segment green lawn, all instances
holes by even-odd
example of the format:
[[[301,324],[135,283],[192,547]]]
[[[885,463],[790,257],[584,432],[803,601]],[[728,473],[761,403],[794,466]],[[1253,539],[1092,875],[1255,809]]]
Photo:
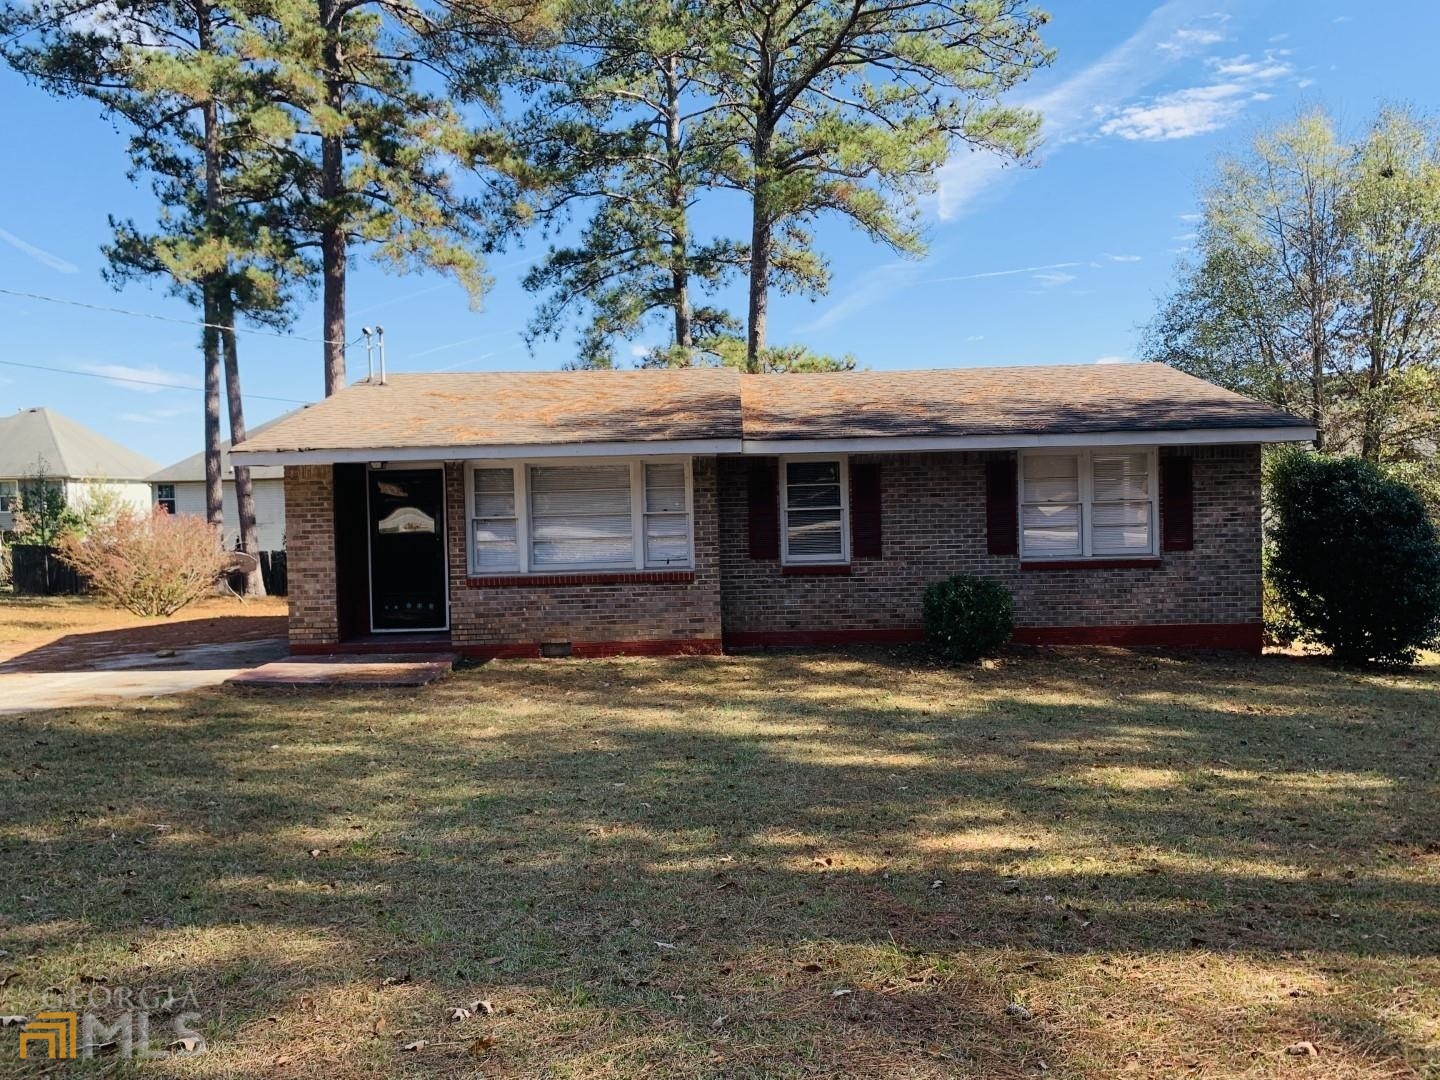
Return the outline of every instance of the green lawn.
[[[1440,1076],[1440,666],[1398,675],[1340,673],[1304,659],[1170,659],[1121,654],[1019,652],[990,667],[946,671],[916,651],[659,660],[508,662],[476,667],[417,692],[210,692],[137,705],[8,718],[0,790],[0,1014],[33,1014],[45,988],[167,986],[194,990],[209,1052],[145,1063],[142,1074],[208,1077],[783,1077]],[[0,1075],[35,1075],[44,1064],[18,1061],[14,1026],[0,1030]],[[122,1067],[106,1055],[72,1068],[81,1075]],[[494,1013],[449,1019],[483,999]]]

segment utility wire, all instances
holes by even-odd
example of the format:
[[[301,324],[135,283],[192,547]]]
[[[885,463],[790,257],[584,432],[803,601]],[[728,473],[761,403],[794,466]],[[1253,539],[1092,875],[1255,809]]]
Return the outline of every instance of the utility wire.
[[[0,364],[15,367],[54,373],[58,373],[102,379],[113,382],[121,382],[174,390],[185,390],[204,393],[204,388],[169,382],[116,375],[68,368],[52,367],[43,365],[0,359]],[[244,395],[246,400],[256,399],[301,405],[311,404],[303,400],[259,394],[248,393]]]
[[[246,333],[299,341],[326,344],[333,343],[328,339],[299,336],[284,332],[237,326],[229,327],[222,324],[212,324],[151,313],[131,310],[4,288],[0,288],[0,294],[78,307],[101,312],[144,318],[190,326],[223,330],[231,329],[237,333]],[[362,339],[358,338],[343,344],[348,350]]]

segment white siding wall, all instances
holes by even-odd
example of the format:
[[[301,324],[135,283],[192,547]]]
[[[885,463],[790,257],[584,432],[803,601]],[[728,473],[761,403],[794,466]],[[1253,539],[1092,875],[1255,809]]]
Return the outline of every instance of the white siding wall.
[[[283,479],[254,480],[253,486],[257,525],[257,539],[261,550],[283,550],[285,546],[285,528]],[[205,484],[198,482],[175,483],[176,513],[205,516]],[[234,548],[238,539],[239,527],[233,480],[223,484],[223,517],[224,543],[227,548]]]
[[[142,481],[113,482],[109,481],[90,481],[68,480],[66,484],[66,499],[68,505],[78,510],[87,505],[96,492],[100,491],[113,492],[122,504],[131,508],[142,511],[147,511],[151,503],[151,490],[149,485]]]

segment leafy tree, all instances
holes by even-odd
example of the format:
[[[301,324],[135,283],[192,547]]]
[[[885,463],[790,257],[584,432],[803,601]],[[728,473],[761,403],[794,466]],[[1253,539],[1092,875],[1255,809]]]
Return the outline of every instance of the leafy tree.
[[[699,196],[714,187],[737,150],[704,125],[715,106],[698,82],[704,59],[720,44],[708,38],[714,27],[698,0],[572,0],[563,11],[560,39],[529,66],[534,101],[513,126],[514,150],[526,165],[502,194],[513,221],[553,228],[570,220],[577,205],[589,207],[589,216],[574,243],[552,248],[524,279],[527,289],[548,294],[531,323],[532,336],[557,336],[576,307],[589,311],[576,366],[613,367],[613,346],[663,319],[671,325],[670,352],[690,363],[700,341],[739,327],[735,319],[721,308],[697,302],[697,295],[715,291],[746,260],[743,246],[725,237],[696,238],[690,214]]]
[[[997,97],[1052,59],[1038,33],[1048,18],[1023,0],[992,0],[975,4],[927,3],[910,0],[721,0],[711,7],[728,47],[709,60],[707,91],[717,105],[704,138],[744,150],[727,181],[750,198],[747,359],[755,369],[766,346],[769,289],[809,292],[824,289],[828,275],[823,257],[813,250],[810,224],[826,213],[839,214],[872,239],[906,254],[924,250],[918,216],[919,198],[933,189],[936,173],[959,144],[1023,160],[1036,143],[1039,115],[1000,104]]]
[[[1339,458],[1293,451],[1275,456],[1266,471],[1272,516],[1269,570],[1276,590],[1299,624],[1344,663],[1412,664],[1419,650],[1440,639],[1440,539],[1418,493],[1361,458]]]
[[[1401,110],[1385,110],[1358,143],[1342,142],[1326,114],[1315,111],[1258,138],[1244,155],[1224,161],[1206,196],[1196,259],[1181,267],[1179,282],[1144,335],[1143,354],[1288,409],[1307,413],[1319,428],[1323,448],[1357,451],[1373,463],[1432,457],[1440,429],[1440,138],[1434,125]]]
[[[649,368],[698,366],[729,367],[765,373],[788,373],[855,370],[856,358],[848,354],[838,357],[817,353],[802,345],[769,346],[761,352],[757,363],[751,364],[745,339],[734,333],[711,334],[700,340],[697,347],[688,349],[672,346],[665,349],[654,349],[640,359],[640,366]]]
[[[1335,375],[1339,396],[1353,407],[1360,453],[1369,461],[1433,455],[1440,430],[1440,133],[1434,124],[1398,110],[1385,110],[1354,151],[1341,213],[1346,225],[1348,295],[1340,334],[1348,362],[1337,366]]]

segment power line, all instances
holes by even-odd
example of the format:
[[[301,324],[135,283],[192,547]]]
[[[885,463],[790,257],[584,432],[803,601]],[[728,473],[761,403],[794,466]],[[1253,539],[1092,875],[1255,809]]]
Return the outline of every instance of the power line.
[[[0,359],[0,364],[14,367],[102,379],[113,382],[121,382],[174,390],[185,390],[204,393],[204,388],[157,380],[153,380],[66,368],[52,367],[43,365]],[[302,405],[311,404],[303,400],[259,394],[245,393],[245,400],[263,400]]]
[[[237,333],[245,333],[313,343],[330,344],[330,339],[307,337],[283,332],[238,326],[234,327],[178,318],[147,312],[143,312],[4,288],[0,288],[0,294],[77,307],[102,312],[144,318],[189,326],[223,330],[232,329]],[[358,338],[343,344],[348,350],[362,339]]]

